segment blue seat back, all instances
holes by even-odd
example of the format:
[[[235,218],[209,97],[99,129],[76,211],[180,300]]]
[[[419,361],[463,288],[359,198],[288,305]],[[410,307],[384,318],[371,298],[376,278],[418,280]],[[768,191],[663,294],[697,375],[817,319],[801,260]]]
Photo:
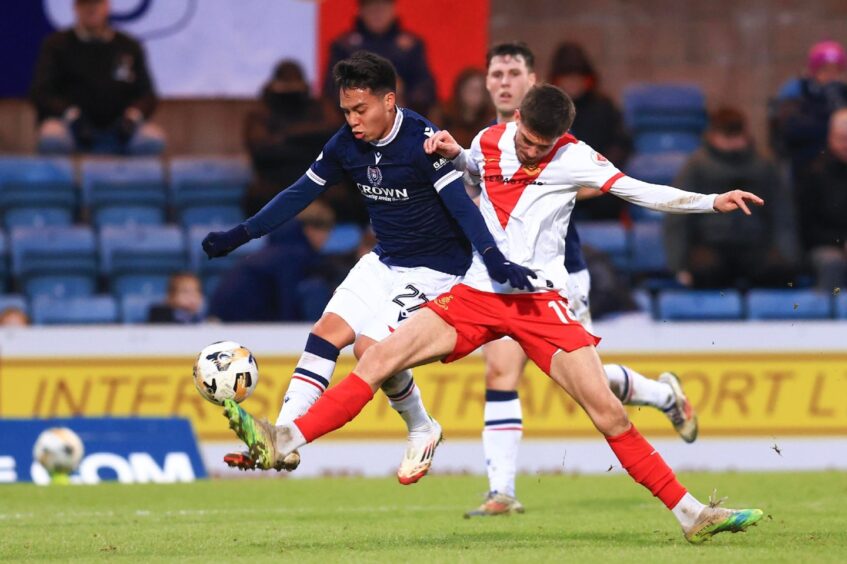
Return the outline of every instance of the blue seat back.
[[[657,83],[636,85],[626,88],[623,95],[624,117],[630,129],[636,136],[644,131],[687,131],[699,134],[704,130],[707,118],[705,96],[699,86],[688,84]]]
[[[150,307],[154,305],[165,301],[165,295],[144,295],[131,294],[123,296],[121,300],[121,318],[124,323],[133,324],[144,323],[147,321]]]
[[[835,314],[838,319],[847,319],[847,295],[844,291],[840,291],[835,298]]]
[[[114,274],[111,278],[111,292],[116,298],[121,299],[129,295],[152,297],[157,297],[166,295],[169,281],[171,273],[151,274],[123,273],[125,274]]]
[[[334,226],[326,242],[321,249],[321,252],[325,254],[337,254],[353,252],[358,248],[363,236],[362,230],[357,224],[339,224]]]
[[[0,156],[0,185],[11,182],[19,184],[40,184],[51,183],[73,185],[74,181],[74,169],[71,159],[64,157],[18,156]]]
[[[651,272],[655,273],[664,272],[668,270],[663,237],[663,225],[658,222],[643,222],[634,224],[630,232],[632,248],[630,267],[631,271],[638,273]]]
[[[18,294],[0,294],[0,313],[11,308],[16,308],[21,310],[28,314],[29,312],[28,303],[25,296]]]
[[[247,186],[251,178],[250,168],[244,159],[237,158],[205,156],[207,157],[180,157],[172,159],[170,163],[170,184],[174,206],[179,211],[188,207],[214,205],[225,205],[239,207]],[[213,218],[209,218],[204,223],[212,223]]]
[[[98,208],[93,211],[93,221],[97,229],[108,226],[127,227],[163,225],[165,220],[165,210],[163,207],[142,205],[114,205],[112,206],[103,206]]]
[[[667,290],[660,293],[658,300],[658,314],[661,319],[674,320],[727,320],[740,319],[744,316],[741,295],[737,290]]]
[[[609,255],[615,264],[623,268],[628,268],[629,256],[629,248],[627,232],[623,225],[616,221],[597,221],[593,222],[582,222],[577,225],[581,243],[592,247]]]
[[[144,273],[149,274],[166,274],[185,269],[186,265],[185,243],[182,231],[177,226],[139,226],[135,227],[104,227],[100,233],[101,262],[104,274]]]
[[[178,212],[179,223],[185,227],[201,226],[210,224],[227,225],[235,225],[242,222],[244,218],[244,214],[240,205],[236,205],[221,204],[219,205],[205,205],[187,206],[182,208]]]
[[[116,301],[110,296],[94,296],[63,299],[42,298],[33,302],[32,313],[32,319],[35,324],[81,324],[114,323],[118,322],[118,309]]]
[[[37,228],[25,227],[13,229],[11,233],[12,271],[15,276],[24,277],[40,274],[82,274],[94,277],[97,271],[97,258],[94,232],[88,226],[75,226],[71,227],[57,227]]]
[[[747,297],[748,312],[750,318],[763,320],[768,319],[826,319],[832,317],[832,303],[830,294],[812,290],[772,289],[750,290]]]
[[[232,268],[242,259],[263,249],[267,243],[267,237],[252,240],[237,249],[225,257],[209,260],[202,249],[201,242],[209,232],[229,229],[232,225],[199,225],[191,227],[187,230],[188,250],[191,270],[197,272],[204,280],[204,290],[208,296],[210,292],[205,283],[207,277],[211,275],[217,275]]]
[[[23,283],[23,291],[30,299],[35,300],[42,297],[59,298],[82,297],[95,295],[96,287],[96,280],[94,276],[82,274],[46,274],[29,276]]]

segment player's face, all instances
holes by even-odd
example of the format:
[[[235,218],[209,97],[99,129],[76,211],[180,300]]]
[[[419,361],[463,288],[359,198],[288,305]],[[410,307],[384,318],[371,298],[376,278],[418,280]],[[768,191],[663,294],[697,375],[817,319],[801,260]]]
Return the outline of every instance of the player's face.
[[[514,118],[514,112],[520,105],[525,95],[536,82],[535,73],[529,70],[523,57],[506,55],[493,57],[489,65],[486,78],[486,87],[491,97],[493,103],[501,120],[510,121]]]
[[[370,89],[350,88],[340,90],[340,106],[353,134],[357,139],[368,142],[377,141],[387,136],[393,125],[395,114],[395,94],[391,92],[381,95],[376,94]]]
[[[77,23],[85,29],[93,31],[99,30],[107,25],[110,8],[108,0],[84,0],[75,2],[74,7]]]
[[[537,165],[553,148],[559,138],[546,138],[539,135],[534,132],[521,123],[518,113],[518,123],[515,138],[515,145],[516,153],[520,163],[525,166],[532,167]]]

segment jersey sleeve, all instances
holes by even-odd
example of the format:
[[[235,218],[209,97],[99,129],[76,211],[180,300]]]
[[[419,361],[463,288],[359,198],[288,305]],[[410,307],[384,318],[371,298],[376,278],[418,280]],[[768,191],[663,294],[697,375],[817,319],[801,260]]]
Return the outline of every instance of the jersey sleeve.
[[[572,184],[589,188],[597,189],[604,193],[609,191],[616,182],[625,176],[619,169],[601,154],[583,142],[577,142],[567,149],[567,174],[571,177],[567,179]]]
[[[337,183],[342,180],[344,173],[342,165],[342,153],[344,128],[342,128],[325,144],[322,151],[306,172],[306,176],[313,182],[318,185],[323,187],[330,186]]]
[[[457,170],[452,161],[437,154],[427,155],[423,149],[423,139],[418,150],[424,173],[427,181],[431,182],[436,191],[439,192],[453,181],[462,179],[463,174],[461,171]]]

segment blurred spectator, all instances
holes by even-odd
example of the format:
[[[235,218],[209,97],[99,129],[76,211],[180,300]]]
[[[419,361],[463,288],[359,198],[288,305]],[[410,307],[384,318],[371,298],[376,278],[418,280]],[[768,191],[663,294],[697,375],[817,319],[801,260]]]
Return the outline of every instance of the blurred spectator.
[[[576,109],[576,117],[570,132],[603,155],[618,167],[623,168],[632,150],[632,141],[624,126],[622,115],[611,99],[599,90],[600,78],[584,49],[578,43],[564,42],[559,45],[553,57],[550,75],[551,83],[561,88],[573,99]],[[581,201],[577,208],[579,215],[593,219],[618,219],[625,208],[625,202],[618,198],[600,197]]]
[[[409,108],[423,115],[427,114],[436,101],[435,83],[431,72],[427,64],[424,44],[420,38],[402,29],[396,17],[394,0],[359,0],[359,12],[353,30],[337,38],[332,44],[323,89],[323,95],[337,101],[337,90],[333,81],[331,70],[338,61],[349,57],[358,50],[365,50],[373,52],[386,58],[394,64],[398,75],[398,86],[402,85],[403,100]]]
[[[797,190],[801,216],[801,224],[804,246],[810,252],[817,274],[818,287],[828,292],[847,283],[847,107],[834,113],[830,119],[827,149],[812,163],[807,174],[802,177]]]
[[[69,153],[75,150],[101,153],[160,154],[164,147],[164,133],[159,127],[147,122],[154,110],[157,102],[141,45],[126,34],[113,30],[109,24],[110,4],[108,0],[74,0],[76,25],[71,29],[53,33],[44,40],[35,71],[30,97],[37,108],[39,123],[39,151],[43,153]]]
[[[171,276],[168,286],[168,294],[165,303],[152,306],[148,314],[148,323],[173,323],[192,324],[204,321],[204,299],[201,282],[197,276],[189,272],[181,272]]]
[[[494,113],[494,109],[486,89],[486,74],[478,69],[468,68],[460,73],[455,82],[451,99],[437,115],[431,116],[433,122],[443,129],[449,130],[462,147],[469,147],[476,134],[490,124]]]
[[[277,64],[270,79],[262,88],[260,108],[248,114],[244,129],[245,143],[250,155],[254,172],[254,180],[247,193],[245,204],[247,215],[253,215],[282,189],[296,181],[306,170],[321,151],[324,144],[341,124],[337,114],[320,101],[311,97],[304,73],[299,64],[291,60],[283,60]]]
[[[772,119],[772,143],[777,154],[790,161],[794,178],[804,173],[803,169],[824,149],[827,141],[827,129],[830,115],[839,108],[847,106],[847,85],[844,81],[847,68],[847,55],[842,45],[834,41],[822,41],[812,46],[808,54],[806,72],[803,76],[792,79],[782,86],[775,102]]]
[[[21,309],[17,307],[9,307],[0,312],[0,326],[4,326],[21,327],[30,325],[30,320],[26,313]]]
[[[701,288],[746,287],[750,285],[763,286],[784,286],[789,280],[792,272],[790,262],[785,255],[793,237],[790,199],[783,190],[776,165],[757,154],[744,117],[736,108],[721,108],[711,115],[703,146],[692,155],[673,183],[683,189],[704,193],[719,193],[734,189],[748,190],[762,197],[767,205],[754,209],[752,217],[736,214],[671,215],[665,216],[665,236],[669,266],[683,285]]]
[[[314,321],[320,316],[333,291],[356,261],[355,257],[344,255],[337,256],[325,255],[320,252],[334,225],[334,212],[324,202],[313,202],[296,220],[284,225],[270,234],[269,245],[260,251],[240,261],[236,267],[223,275],[210,301],[210,313],[226,322],[257,321]]]

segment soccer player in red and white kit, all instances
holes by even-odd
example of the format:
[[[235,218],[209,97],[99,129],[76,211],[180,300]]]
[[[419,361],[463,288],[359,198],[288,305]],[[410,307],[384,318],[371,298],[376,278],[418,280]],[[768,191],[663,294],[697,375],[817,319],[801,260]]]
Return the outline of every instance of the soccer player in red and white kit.
[[[719,195],[706,195],[646,183],[627,177],[584,143],[567,134],[575,113],[571,99],[555,86],[534,87],[523,100],[515,122],[489,127],[477,136],[468,155],[467,169],[479,176],[482,187],[480,209],[498,245],[514,261],[535,272],[535,289],[523,292],[490,279],[477,253],[462,283],[430,302],[387,338],[367,350],[352,373],[328,391],[303,415],[292,423],[275,427],[254,419],[236,403],[227,399],[224,409],[231,426],[248,445],[262,468],[271,468],[280,457],[346,424],[360,412],[385,380],[402,369],[437,360],[449,362],[462,358],[482,345],[508,334],[521,345],[527,355],[583,408],[628,473],[668,507],[679,522],[688,541],[696,544],[724,531],[741,531],[760,520],[763,514],[759,509],[732,510],[700,502],[679,483],[672,470],[629,420],[621,401],[611,392],[595,347],[600,341],[570,316],[566,292],[568,274],[563,265],[563,238],[578,189],[582,186],[608,191],[631,202],[660,211],[683,213],[731,212],[740,209],[749,215],[748,203],[763,205],[761,198],[738,189]],[[441,148],[442,154],[453,158],[462,148]]]

